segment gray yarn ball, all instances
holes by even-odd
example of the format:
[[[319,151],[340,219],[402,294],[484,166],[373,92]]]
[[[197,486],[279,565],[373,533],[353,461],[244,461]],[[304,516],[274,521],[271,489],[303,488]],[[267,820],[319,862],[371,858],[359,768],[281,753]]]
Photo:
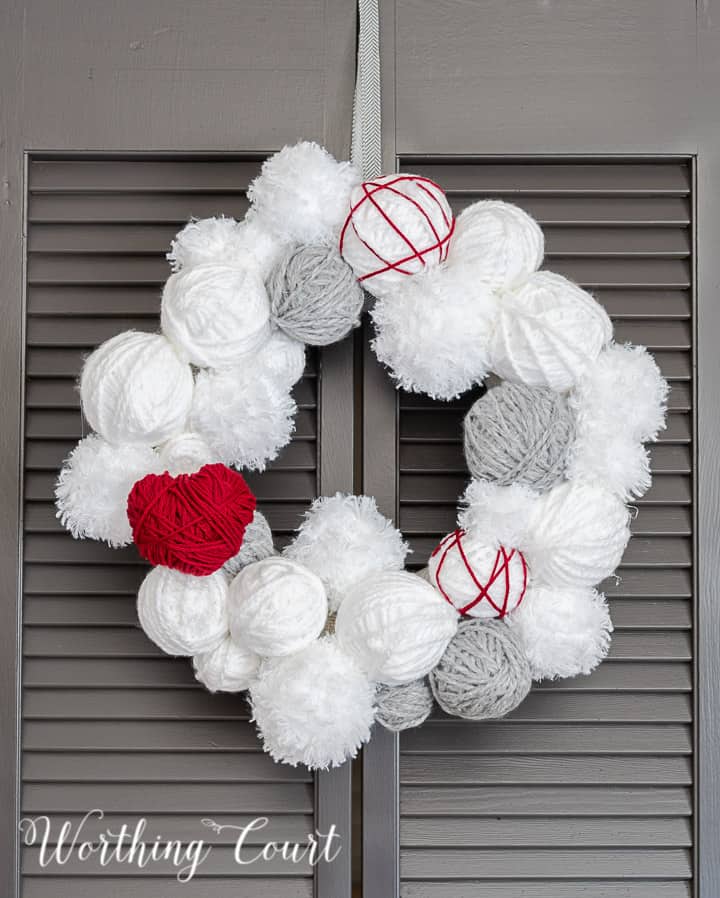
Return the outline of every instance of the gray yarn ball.
[[[267,286],[273,320],[288,336],[305,343],[317,346],[327,345],[343,339],[359,322],[364,300],[364,293],[353,271],[334,247],[310,245],[293,249],[280,261],[271,274]]]
[[[403,685],[398,686],[378,685],[375,698],[377,722],[390,731],[397,732],[421,725],[427,718],[432,711],[433,701],[432,695],[425,679],[419,679]]]
[[[549,489],[564,477],[575,435],[575,418],[564,395],[548,389],[533,388],[520,384],[504,382],[490,390],[475,402],[466,415],[464,425],[464,442],[466,463],[473,478],[492,481],[503,487],[518,481],[541,492]]]
[[[471,720],[493,719],[503,717],[523,701],[531,688],[531,675],[528,662],[518,638],[505,622],[470,619],[461,622],[438,665],[430,674],[430,684],[434,695],[440,706],[449,714]]]

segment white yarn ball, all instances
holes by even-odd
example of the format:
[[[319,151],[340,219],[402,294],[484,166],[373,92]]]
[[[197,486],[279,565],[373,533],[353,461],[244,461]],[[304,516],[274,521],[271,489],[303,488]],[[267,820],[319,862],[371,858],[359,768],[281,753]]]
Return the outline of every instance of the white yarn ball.
[[[228,634],[219,645],[212,650],[193,656],[193,666],[196,679],[210,691],[238,692],[248,689],[255,678],[261,662],[260,657],[235,642]]]
[[[404,174],[393,174],[379,177],[358,185],[352,190],[347,210],[349,216],[340,235],[340,251],[366,290],[377,296],[387,295],[411,276],[428,270],[444,261],[447,257],[454,225],[454,216],[444,193],[438,185],[426,178]]]
[[[91,538],[105,541],[112,547],[124,546],[132,542],[132,532],[127,516],[127,497],[135,482],[150,473],[159,473],[164,469],[161,460],[151,447],[135,444],[112,446],[96,434],[90,434],[79,442],[63,465],[55,489],[57,516],[75,539]]]
[[[538,586],[529,590],[526,599],[516,613],[507,620],[520,639],[528,659],[533,679],[562,678],[591,673],[608,654],[613,628],[605,598],[593,589],[576,589],[562,590]]]
[[[339,645],[353,657],[372,680],[390,685],[401,685],[424,676],[436,665],[457,628],[458,614],[423,578],[404,571],[392,571],[375,575],[355,585],[346,596],[338,611],[335,626]]]
[[[274,547],[271,529],[265,517],[256,509],[252,520],[245,530],[241,547],[238,553],[230,559],[223,565],[223,569],[232,580],[242,568],[252,563],[263,559],[274,554]]]
[[[206,464],[218,462],[220,458],[212,450],[205,439],[199,433],[185,432],[172,438],[160,446],[158,450],[163,470],[167,470],[171,475],[176,476],[182,473],[194,473]]]
[[[287,388],[281,384],[277,385],[268,377],[259,377],[253,366],[201,371],[197,376],[190,418],[190,426],[201,434],[223,463],[241,468],[262,470],[291,439],[295,424],[296,405]]]
[[[432,398],[449,400],[455,398],[485,378],[490,368],[490,343],[493,325],[498,309],[498,299],[488,290],[478,290],[476,282],[464,270],[441,267],[401,282],[391,296],[378,299],[371,311],[376,331],[372,347],[379,360],[388,367],[399,388],[414,392],[426,393]]]
[[[92,428],[111,443],[142,443],[156,446],[184,430],[193,395],[193,377],[191,368],[179,358],[171,343],[162,335],[129,331],[117,335],[99,346],[86,360],[81,376],[80,392],[83,411]]]
[[[237,223],[234,219],[222,216],[191,220],[181,229],[171,243],[171,249],[166,255],[173,273],[199,264],[225,262],[230,261],[233,257]]]
[[[547,387],[559,391],[568,389],[587,373],[612,335],[612,325],[605,311],[589,294],[562,276],[549,272],[536,272],[518,290],[503,294],[491,347],[492,369],[503,378],[535,387]]]
[[[348,162],[338,162],[324,149],[315,143],[305,141],[292,146],[287,146],[263,163],[261,174],[251,183],[247,194],[253,205],[252,216],[287,244],[335,243],[346,215],[351,190],[361,180],[359,171]]]
[[[534,582],[554,588],[576,588],[594,585],[613,573],[620,562],[630,536],[629,523],[629,511],[620,499],[604,486],[572,481],[555,487],[537,499],[528,522],[527,542],[522,546]]]
[[[314,642],[296,654],[263,662],[258,679],[250,688],[252,710],[266,751],[277,761],[295,766],[301,763],[312,769],[325,769],[341,765],[350,758],[355,757],[361,746],[369,740],[374,716],[374,687],[351,658],[339,648],[334,638],[326,637]]]
[[[264,344],[245,362],[257,373],[257,377],[270,378],[277,386],[289,390],[303,375],[305,368],[305,344],[288,336],[278,328],[273,326],[270,336]]]
[[[448,266],[462,266],[471,271],[478,283],[492,287],[509,289],[521,285],[542,263],[544,251],[544,235],[535,220],[517,206],[500,201],[489,200],[477,202],[469,206],[458,216],[447,259]]]
[[[448,601],[462,614],[484,619],[504,617],[512,612],[520,605],[525,595],[528,577],[527,565],[520,551],[511,547],[490,545],[470,531],[459,530],[449,534],[442,540],[428,561],[429,580]]]
[[[229,607],[231,633],[235,641],[262,656],[283,656],[299,651],[319,636],[325,626],[328,610],[327,597],[321,580],[313,573],[297,563],[279,556],[272,556],[244,567],[231,583]]]
[[[264,281],[273,269],[286,250],[286,244],[257,218],[252,209],[246,214],[245,219],[237,224],[235,242],[235,260],[247,264],[253,264]]]
[[[180,656],[191,656],[214,649],[219,645],[228,633],[228,587],[226,578],[221,570],[207,576],[197,577],[166,567],[159,566],[152,569],[141,585],[138,595],[137,606],[139,621],[148,638],[168,654]]]
[[[508,486],[501,486],[494,482],[482,480],[471,480],[461,500],[462,506],[459,512],[458,521],[460,527],[472,533],[474,538],[483,542],[487,545],[496,548],[500,545],[511,546],[521,546],[525,543],[529,516],[539,495],[524,484],[514,483]]]
[[[161,309],[161,326],[164,333],[177,349],[179,355],[198,367],[222,367],[240,363],[243,356],[251,354],[270,337],[270,305],[263,281],[254,268],[235,264],[205,263],[173,274],[164,286]]]
[[[383,571],[402,570],[408,550],[400,532],[379,512],[374,498],[338,493],[333,496],[316,499],[307,513],[295,539],[285,550],[285,556],[304,565],[318,575],[326,587],[331,610],[337,610],[350,587],[373,574]]]
[[[567,474],[568,479],[597,483],[616,493],[624,502],[643,496],[651,486],[651,475],[649,454],[643,445],[630,437],[625,432],[593,427],[588,429],[582,428],[574,446]]]

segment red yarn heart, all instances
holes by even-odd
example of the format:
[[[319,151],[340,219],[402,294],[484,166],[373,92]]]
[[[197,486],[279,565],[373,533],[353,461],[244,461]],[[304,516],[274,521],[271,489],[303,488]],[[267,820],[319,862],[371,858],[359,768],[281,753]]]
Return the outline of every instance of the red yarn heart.
[[[247,525],[253,520],[256,501],[242,475],[222,464],[208,464],[195,473],[172,476],[167,472],[160,475],[150,474],[135,483],[128,496],[127,511],[135,543],[140,554],[154,565],[166,566],[194,576],[208,576],[239,552]]]

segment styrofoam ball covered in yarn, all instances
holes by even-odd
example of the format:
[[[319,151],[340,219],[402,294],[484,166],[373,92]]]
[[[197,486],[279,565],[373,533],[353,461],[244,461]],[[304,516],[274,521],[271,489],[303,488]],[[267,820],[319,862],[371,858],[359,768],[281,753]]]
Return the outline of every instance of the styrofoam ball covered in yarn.
[[[351,190],[361,179],[358,171],[350,162],[337,162],[326,150],[315,143],[305,141],[292,146],[287,146],[264,162],[261,173],[250,185],[247,194],[253,206],[250,216],[276,235],[286,244],[335,243],[346,215]]]
[[[191,367],[181,360],[171,343],[162,335],[128,331],[117,335],[99,346],[85,361],[80,382],[80,392],[83,411],[92,428],[111,443],[141,443],[155,446],[184,431],[193,396],[193,377]]]
[[[186,224],[171,242],[171,249],[166,255],[173,272],[207,263],[227,262],[233,259],[237,230],[237,222],[232,218],[220,216],[201,219],[193,219]]]
[[[438,703],[448,714],[471,720],[495,719],[503,717],[519,705],[527,695],[531,686],[530,668],[519,639],[504,621],[463,620],[460,624],[456,635],[450,643],[436,668],[430,674],[431,689]]]
[[[557,588],[574,588],[594,585],[613,573],[620,562],[630,536],[629,524],[630,514],[623,502],[603,485],[571,481],[555,487],[539,497],[528,521],[527,541],[523,547],[534,582]]]
[[[535,387],[546,387],[558,391],[565,391],[586,374],[597,358],[603,346],[612,338],[612,325],[603,308],[586,292],[560,275],[544,271],[533,274],[518,290],[505,292],[500,300],[499,313],[491,345],[492,369],[502,378]]]
[[[286,335],[310,345],[323,346],[342,340],[359,323],[364,301],[364,294],[352,270],[334,246],[316,244],[292,248],[280,261],[269,277],[267,285],[273,321]]]
[[[375,696],[376,713],[375,718],[384,728],[394,732],[398,732],[421,725],[431,713],[433,706],[433,699],[431,691],[425,679],[420,679],[398,686],[389,686],[379,683]]]
[[[473,533],[458,529],[445,537],[432,553],[428,563],[430,581],[447,601],[461,614],[481,618],[501,618],[515,610],[523,600],[526,591],[528,576],[528,568],[523,555],[518,549],[492,546],[475,537]]]
[[[340,235],[340,251],[366,289],[378,297],[406,278],[437,265],[446,260],[455,224],[454,216],[444,193],[436,183],[425,177],[408,174],[394,174],[379,177],[356,186],[350,196],[349,211]]]
[[[208,576],[195,577],[166,567],[159,566],[152,569],[142,582],[138,595],[137,606],[139,621],[148,638],[168,654],[180,656],[191,656],[210,651],[219,645],[228,634],[228,585],[224,574],[220,570]]]
[[[605,598],[594,589],[584,588],[563,590],[550,587],[536,586],[529,590],[527,600],[517,614],[509,618],[509,623],[519,638],[530,666],[532,677],[536,680],[560,677],[564,678],[592,672],[608,654],[613,628]]]
[[[352,658],[341,650],[333,637],[325,637],[312,643],[299,652],[285,657],[266,660],[250,690],[253,718],[257,724],[264,748],[274,760],[292,765],[303,764],[312,769],[324,769],[341,765],[350,758],[355,757],[361,746],[369,740],[374,716],[374,687]]]
[[[512,288],[520,285],[542,264],[544,249],[544,236],[542,230],[532,217],[515,205],[495,200],[487,200],[474,203],[466,208],[457,218],[455,230],[450,245],[447,261],[449,266],[461,265],[472,271],[478,282],[496,288]]]
[[[176,348],[180,356],[198,367],[220,367],[238,364],[243,356],[251,353],[264,343],[270,335],[270,307],[267,293],[261,277],[252,266],[234,264],[207,263],[189,268],[172,275],[165,284],[161,308],[161,324],[163,332]]]
[[[297,536],[284,552],[285,556],[303,564],[321,578],[326,588],[331,610],[337,610],[351,586],[376,573],[403,569],[408,548],[400,533],[387,518],[379,512],[374,498],[338,493],[331,497],[323,497],[314,501],[299,529]]]
[[[456,397],[484,379],[490,369],[490,340],[499,300],[490,290],[477,290],[475,285],[462,270],[435,268],[426,273],[407,279],[395,289],[392,295],[378,299],[370,313],[376,328],[372,347],[380,362],[387,366],[398,387],[408,391],[425,393],[432,398],[449,400]]]
[[[252,520],[246,528],[241,547],[238,553],[225,563],[224,569],[229,578],[234,578],[241,569],[249,564],[261,560],[274,554],[274,548],[272,532],[266,518],[256,509]]]
[[[403,571],[393,571],[377,574],[358,583],[352,588],[339,607],[335,624],[335,631],[341,648],[351,654],[372,680],[389,685],[401,685],[424,676],[435,666],[456,630],[458,617],[454,608],[442,599],[431,585],[416,575]]]
[[[283,656],[299,651],[319,636],[325,625],[328,610],[326,594],[321,580],[313,573],[298,563],[279,556],[271,556],[243,568],[231,583],[229,607],[231,633],[235,641],[262,656]]]
[[[268,462],[276,457],[280,449],[289,442],[293,432],[296,407],[287,385],[277,385],[267,378],[260,377],[253,366],[202,370],[197,376],[190,418],[191,428],[200,433],[223,462],[241,468],[263,470]]]
[[[57,516],[74,538],[89,538],[103,540],[113,547],[125,546],[132,541],[132,533],[126,512],[128,495],[134,483],[149,473],[159,473],[163,468],[161,459],[151,447],[139,444],[112,445],[96,434],[90,434],[78,443],[64,464],[55,487]]]
[[[213,452],[207,442],[200,434],[192,432],[185,432],[173,437],[157,449],[164,469],[174,476],[183,473],[194,473],[206,464],[210,464],[219,461],[217,454]]]
[[[261,662],[260,657],[234,641],[230,636],[226,635],[222,642],[212,650],[195,655],[193,659],[193,666],[196,679],[210,691],[238,692],[248,689],[255,678]]]
[[[273,325],[270,337],[253,355],[252,359],[244,360],[244,367],[252,367],[258,378],[269,378],[279,389],[287,391],[302,377],[305,369],[305,344],[288,336]]]
[[[533,509],[540,494],[519,483],[502,486],[490,481],[480,480],[471,480],[461,500],[462,506],[458,515],[459,527],[473,534],[473,539],[497,549],[500,545],[524,547],[527,538],[528,524]]]
[[[473,478],[493,481],[504,486],[514,483],[525,484],[539,491],[545,491],[564,478],[575,436],[575,416],[564,395],[544,388],[535,388],[509,382],[504,382],[490,390],[473,404],[464,419],[464,447],[466,463]]]

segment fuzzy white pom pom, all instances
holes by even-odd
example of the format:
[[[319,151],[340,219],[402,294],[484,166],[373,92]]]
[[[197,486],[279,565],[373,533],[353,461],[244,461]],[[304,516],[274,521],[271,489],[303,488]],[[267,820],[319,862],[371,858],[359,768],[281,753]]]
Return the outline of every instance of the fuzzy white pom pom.
[[[151,447],[134,444],[112,446],[96,434],[90,434],[78,443],[64,464],[55,487],[57,516],[75,538],[89,538],[103,540],[114,548],[132,543],[132,532],[127,516],[127,497],[135,482],[150,473],[160,473],[163,469],[161,459]]]
[[[500,201],[490,200],[477,202],[469,206],[458,216],[447,259],[448,266],[462,266],[471,271],[478,284],[488,285],[494,288],[511,288],[521,285],[542,263],[544,251],[544,238],[542,230],[530,216],[517,206]]]
[[[651,475],[649,454],[643,445],[623,432],[592,428],[589,432],[583,428],[574,446],[567,474],[569,480],[578,480],[599,483],[615,493],[625,502],[642,496],[651,486]]]
[[[596,584],[614,572],[619,563],[630,536],[629,523],[629,511],[621,500],[603,485],[571,481],[554,488],[537,499],[528,522],[528,535],[522,549],[528,562],[533,581],[550,587],[563,588],[587,587]]]
[[[299,651],[319,636],[325,626],[328,610],[326,593],[322,582],[316,575],[299,564],[279,556],[272,556],[244,567],[230,585],[230,628],[234,640],[262,656],[283,656]]]
[[[211,650],[220,644],[228,632],[228,587],[226,577],[221,570],[208,576],[196,577],[170,568],[158,566],[151,570],[142,583],[138,594],[137,607],[140,623],[147,636],[167,654],[182,656],[190,656]]]
[[[334,497],[319,498],[312,505],[294,540],[284,552],[285,556],[301,563],[318,575],[326,586],[331,610],[337,610],[350,587],[373,574],[383,571],[402,570],[408,549],[399,531],[379,512],[374,498],[337,493]]]
[[[180,356],[198,367],[222,367],[240,363],[243,357],[257,350],[270,336],[270,308],[268,296],[261,278],[254,268],[240,265],[206,263],[172,274],[164,286],[161,309],[161,324],[163,332],[176,348]]]
[[[612,325],[603,308],[586,292],[560,275],[549,272],[537,272],[519,289],[503,294],[491,347],[492,369],[503,378],[535,387],[547,387],[559,391],[568,389],[587,373],[612,335]]]
[[[339,645],[356,659],[361,668],[374,680],[389,685],[400,685],[422,677],[436,665],[457,628],[458,615],[452,606],[446,602],[430,584],[416,575],[403,571],[377,574],[353,587],[340,606],[336,620],[336,632]]]
[[[173,476],[183,473],[195,473],[206,464],[214,463],[219,461],[217,454],[213,452],[205,439],[199,434],[192,432],[185,432],[172,438],[160,446],[158,450],[163,470],[167,470]]]
[[[563,678],[590,673],[608,654],[613,629],[605,598],[593,589],[580,589],[560,590],[539,586],[530,589],[524,603],[508,621],[520,639],[528,659],[533,679]]]
[[[252,358],[245,360],[245,364],[250,365],[257,372],[256,377],[269,377],[278,387],[289,389],[302,377],[305,369],[305,344],[288,336],[278,328],[273,326],[269,339],[253,354]]]
[[[453,605],[461,614],[484,619],[501,618],[514,611],[523,600],[527,588],[528,570],[523,554],[516,548],[490,545],[470,531],[457,530],[445,537],[432,554],[428,563],[429,580],[449,603]]]
[[[81,376],[80,391],[83,411],[92,428],[111,443],[142,443],[156,446],[184,430],[193,395],[193,377],[191,368],[179,358],[171,343],[162,335],[129,331],[117,335],[99,346],[86,360]]]
[[[242,367],[200,371],[197,377],[190,419],[191,427],[201,434],[223,463],[241,468],[264,470],[266,463],[276,457],[280,449],[288,443],[294,429],[295,403],[285,386],[277,385],[268,378],[259,377],[253,365]]]
[[[388,367],[398,386],[405,390],[424,393],[439,399],[453,399],[484,379],[490,367],[490,342],[493,324],[498,309],[497,298],[488,290],[478,290],[475,282],[461,269],[452,270],[442,267],[403,281],[392,295],[378,300],[371,311],[376,330],[372,346],[379,360]]]
[[[196,679],[210,691],[238,692],[248,689],[255,678],[261,661],[260,657],[234,641],[228,634],[219,645],[212,650],[193,656],[193,666]]]
[[[361,180],[358,170],[348,162],[338,162],[323,148],[313,142],[301,142],[293,146],[287,146],[263,163],[261,174],[251,183],[247,194],[253,205],[252,216],[287,244],[335,243],[346,215],[351,190]]]
[[[312,769],[325,769],[343,764],[347,759],[355,757],[361,746],[369,740],[374,716],[374,687],[350,657],[340,650],[334,638],[326,637],[313,643],[297,654],[264,662],[257,680],[251,687],[250,696],[253,714],[266,750],[275,760],[295,766],[301,763]]]
[[[265,517],[256,509],[252,520],[245,530],[241,547],[238,553],[226,562],[223,568],[228,576],[232,579],[247,565],[273,555],[275,551],[271,529]]]
[[[463,506],[458,514],[458,522],[460,527],[472,533],[473,537],[496,549],[501,545],[510,546],[523,546],[526,536],[528,519],[538,494],[523,484],[515,483],[508,486],[500,486],[494,482],[472,479],[461,500]]]
[[[237,223],[234,219],[221,216],[202,219],[193,219],[185,225],[172,241],[170,250],[166,255],[173,272],[207,263],[221,263],[233,260],[237,229]]]
[[[286,244],[275,234],[260,221],[251,209],[247,214],[244,220],[238,223],[235,242],[235,260],[244,264],[253,264],[264,281],[286,250]]]

